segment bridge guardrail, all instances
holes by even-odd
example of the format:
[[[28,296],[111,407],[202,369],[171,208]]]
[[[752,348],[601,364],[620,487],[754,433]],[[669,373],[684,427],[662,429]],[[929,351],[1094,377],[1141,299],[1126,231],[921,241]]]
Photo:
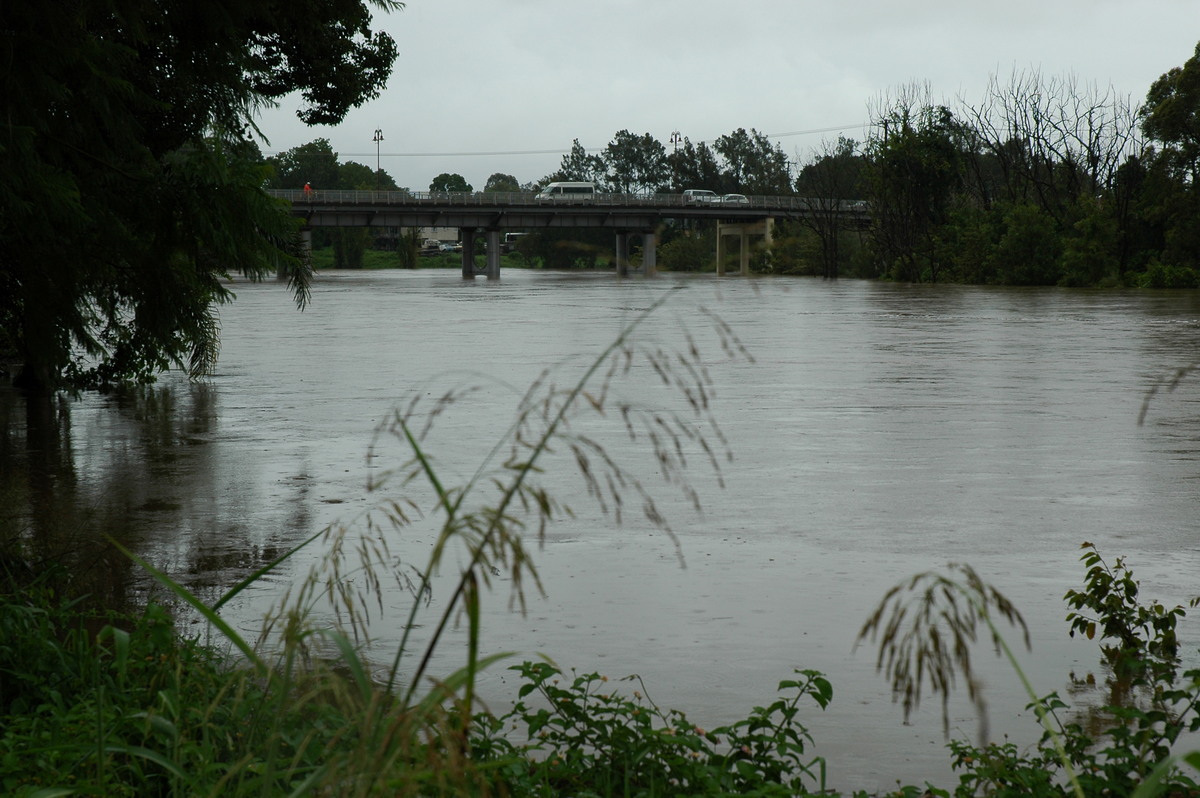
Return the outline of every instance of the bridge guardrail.
[[[697,204],[690,202],[681,194],[648,194],[598,193],[583,199],[567,201],[538,201],[536,192],[426,192],[398,191],[277,189],[268,191],[273,196],[298,204],[326,204],[376,206],[450,205],[457,206],[528,206],[541,208],[572,205],[615,206],[626,208],[656,208],[673,207],[698,209],[726,207],[730,209],[755,209],[810,212],[824,210],[866,213],[866,202],[783,196],[747,196],[749,203],[724,205],[720,203]]]

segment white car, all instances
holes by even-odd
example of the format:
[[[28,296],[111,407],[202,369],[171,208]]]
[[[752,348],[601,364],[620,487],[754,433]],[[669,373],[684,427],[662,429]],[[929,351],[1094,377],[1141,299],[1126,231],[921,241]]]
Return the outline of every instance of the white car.
[[[719,199],[722,204],[728,204],[749,205],[749,200],[745,195],[739,194],[726,194]]]

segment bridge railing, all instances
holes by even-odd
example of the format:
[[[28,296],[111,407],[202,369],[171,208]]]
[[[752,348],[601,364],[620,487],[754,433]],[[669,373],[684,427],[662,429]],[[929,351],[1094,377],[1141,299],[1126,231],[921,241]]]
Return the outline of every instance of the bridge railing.
[[[747,196],[744,203],[698,203],[682,194],[646,194],[600,193],[567,200],[538,201],[536,192],[438,192],[339,190],[270,190],[270,194],[297,204],[383,206],[456,206],[508,207],[519,206],[550,207],[574,205],[615,206],[627,208],[697,208],[754,209],[807,212],[829,210],[854,213],[868,211],[866,202],[787,196]]]

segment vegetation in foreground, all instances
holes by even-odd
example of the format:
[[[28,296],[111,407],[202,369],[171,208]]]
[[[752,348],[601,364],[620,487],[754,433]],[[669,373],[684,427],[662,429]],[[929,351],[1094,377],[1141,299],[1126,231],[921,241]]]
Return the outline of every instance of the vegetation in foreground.
[[[468,711],[464,672],[435,684],[421,700],[408,705],[371,682],[349,638],[336,629],[306,629],[302,635],[326,640],[341,654],[313,659],[298,638],[275,659],[230,658],[221,650],[179,633],[163,606],[153,602],[140,617],[96,618],[36,584],[0,597],[0,792],[14,796],[422,795],[601,796],[835,795],[837,778],[811,750],[813,713],[833,700],[833,684],[819,672],[801,670],[779,684],[780,695],[736,722],[706,731],[679,710],[658,708],[636,676],[615,682],[597,673],[567,674],[544,660],[512,667],[521,679],[518,701],[502,716]],[[1121,559],[1111,567],[1089,546],[1084,588],[1067,592],[1071,631],[1099,637],[1112,705],[1071,707],[1053,693],[1030,703],[1046,726],[1041,743],[1026,751],[1009,742],[979,746],[960,739],[948,745],[958,785],[906,785],[889,794],[899,796],[1196,796],[1200,788],[1183,764],[1200,767],[1200,753],[1173,759],[1170,749],[1182,732],[1197,730],[1200,670],[1176,674],[1179,662],[1173,629],[1184,610],[1136,602],[1138,583]],[[936,682],[974,640],[974,624],[990,625],[996,597],[966,568],[964,582],[929,573],[893,591],[890,599],[912,589],[928,626],[895,631],[882,655],[908,704],[923,677]],[[926,675],[908,669],[918,649],[926,658]],[[954,647],[939,648],[937,632],[950,632]]]
[[[471,388],[422,392],[380,428],[372,457],[394,441],[411,454],[400,467],[377,478],[376,490],[399,484],[402,495],[384,500],[356,526],[325,529],[236,585],[211,606],[137,557],[179,607],[203,617],[217,645],[179,631],[162,601],[152,601],[139,617],[96,616],[52,588],[51,575],[22,571],[19,538],[5,541],[0,626],[0,790],[24,798],[76,795],[139,796],[337,795],[678,796],[835,794],[838,777],[812,749],[812,713],[833,701],[834,685],[821,673],[799,669],[779,683],[779,696],[725,726],[703,730],[679,710],[657,707],[641,682],[619,685],[596,673],[568,675],[549,662],[525,662],[513,668],[522,680],[514,706],[501,716],[482,711],[475,698],[476,676],[509,657],[479,651],[482,605],[501,571],[511,586],[510,603],[524,608],[526,584],[541,585],[526,544],[569,510],[539,485],[540,463],[557,450],[574,460],[586,494],[619,522],[627,504],[640,503],[646,522],[675,538],[642,480],[608,455],[604,430],[611,421],[620,437],[647,445],[666,485],[694,502],[698,495],[685,478],[689,457],[707,463],[717,478],[728,451],[711,409],[712,387],[698,337],[689,330],[687,350],[670,354],[634,332],[667,296],[635,318],[578,379],[559,386],[550,370],[520,399],[515,422],[465,485],[446,488],[423,447],[434,418],[470,398]],[[1108,699],[1105,707],[1074,707],[1027,684],[1031,708],[1045,731],[1039,743],[1024,751],[1009,743],[949,743],[958,785],[901,785],[895,796],[1200,796],[1191,768],[1200,768],[1200,752],[1173,755],[1182,733],[1200,730],[1200,669],[1182,672],[1176,627],[1186,610],[1139,600],[1139,584],[1123,559],[1110,564],[1084,543],[1085,583],[1067,593],[1069,632],[1098,640]],[[945,699],[958,677],[977,699],[970,649],[982,634],[991,638],[1025,678],[998,624],[1025,627],[1017,608],[964,565],[918,575],[889,590],[859,636],[879,642],[878,664],[909,713],[929,690]],[[258,643],[249,642],[221,617],[221,607],[300,550],[321,540],[326,554],[269,617]],[[367,645],[369,607],[381,608],[385,578],[413,597],[391,662]],[[425,518],[438,529],[428,561],[419,570],[391,555],[388,541]],[[456,672],[434,676],[429,664],[445,633],[458,620],[465,630],[465,662]],[[618,380],[636,364],[656,370],[673,404],[661,396],[622,397]],[[702,311],[727,357],[748,357],[727,325]],[[456,566],[457,578],[427,616],[434,572]]]

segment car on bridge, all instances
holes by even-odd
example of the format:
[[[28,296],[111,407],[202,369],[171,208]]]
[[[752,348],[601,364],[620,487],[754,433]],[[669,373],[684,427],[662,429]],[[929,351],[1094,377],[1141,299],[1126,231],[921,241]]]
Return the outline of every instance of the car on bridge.
[[[712,191],[708,190],[689,189],[683,192],[684,204],[713,204],[720,203],[721,197]]]
[[[745,195],[741,194],[732,193],[723,195],[720,200],[721,204],[749,205],[749,200]]]

